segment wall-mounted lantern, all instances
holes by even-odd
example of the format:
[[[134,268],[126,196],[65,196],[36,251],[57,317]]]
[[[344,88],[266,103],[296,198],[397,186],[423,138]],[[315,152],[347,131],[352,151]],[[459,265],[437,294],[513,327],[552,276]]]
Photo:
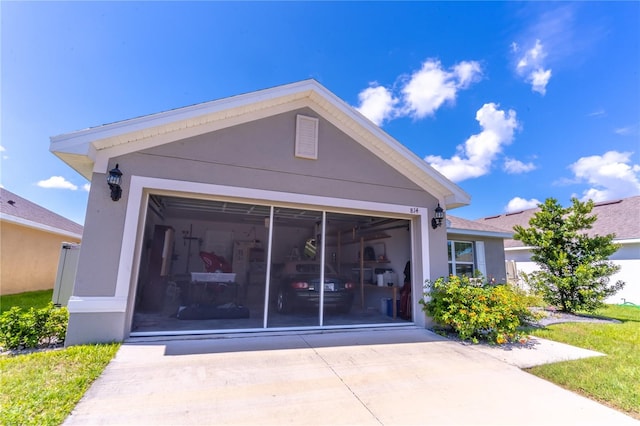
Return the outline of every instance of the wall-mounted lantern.
[[[111,198],[113,201],[117,201],[121,198],[122,192],[121,185],[120,187],[121,182],[121,178],[123,173],[119,170],[119,164],[116,164],[115,168],[110,170],[107,177],[107,181],[111,191]]]
[[[435,229],[440,226],[441,226],[444,218],[444,211],[440,205],[439,202],[438,204],[434,211],[434,216],[432,219],[431,224],[433,229]]]

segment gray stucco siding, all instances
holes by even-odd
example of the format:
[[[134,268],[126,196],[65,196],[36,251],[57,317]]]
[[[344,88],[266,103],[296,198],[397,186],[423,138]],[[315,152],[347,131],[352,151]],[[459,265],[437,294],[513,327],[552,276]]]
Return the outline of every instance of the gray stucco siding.
[[[319,126],[318,160],[294,158],[295,122],[296,114],[301,113],[310,116],[317,116],[313,111],[306,109],[282,114],[157,147],[126,156],[120,160],[122,166],[132,161],[138,175],[260,189],[353,199],[430,207],[435,200],[426,194],[423,190],[324,119],[320,119]]]
[[[295,117],[297,113],[315,115],[310,109],[282,114],[115,158],[109,162],[109,168],[118,163],[123,173],[123,192],[121,201],[113,202],[110,198],[105,174],[94,174],[89,199],[80,264],[77,272],[74,296],[113,296],[115,292],[120,251],[123,238],[135,238],[135,234],[122,237],[131,175],[231,186],[346,199],[368,201],[431,208],[437,203],[436,199],[399,173],[327,121],[319,119],[319,160],[294,158]],[[435,237],[430,242],[431,251],[438,254],[436,264],[447,256],[435,247],[443,247],[444,239]]]
[[[126,203],[122,200],[115,202],[111,200],[105,174],[94,174],[90,191],[85,219],[83,239],[80,251],[73,294],[74,296],[89,297],[114,296],[115,292],[117,271],[119,266],[120,254],[126,209]]]

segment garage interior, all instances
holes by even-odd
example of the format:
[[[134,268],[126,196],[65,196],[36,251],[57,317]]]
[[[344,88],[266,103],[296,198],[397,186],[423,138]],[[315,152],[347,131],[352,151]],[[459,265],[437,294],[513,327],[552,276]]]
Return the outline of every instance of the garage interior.
[[[411,221],[406,218],[332,212],[318,209],[283,207],[257,203],[195,198],[186,196],[151,194],[148,203],[139,266],[131,331],[131,336],[197,332],[225,332],[268,329],[323,328],[404,324],[412,320],[410,286],[404,283],[410,278],[411,240]],[[302,272],[316,275],[302,279],[295,275]]]

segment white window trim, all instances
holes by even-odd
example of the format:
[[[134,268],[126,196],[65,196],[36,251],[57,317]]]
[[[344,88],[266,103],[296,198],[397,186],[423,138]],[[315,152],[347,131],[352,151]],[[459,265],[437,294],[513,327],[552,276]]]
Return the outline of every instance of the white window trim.
[[[456,276],[456,264],[465,265],[472,265],[472,275],[478,268],[476,262],[476,248],[473,241],[453,240],[448,240],[448,242],[452,243],[451,250],[451,261],[448,260],[448,264],[451,265],[451,273]],[[455,243],[460,243],[471,244],[472,248],[472,253],[473,259],[471,262],[463,261],[457,262],[455,258]]]

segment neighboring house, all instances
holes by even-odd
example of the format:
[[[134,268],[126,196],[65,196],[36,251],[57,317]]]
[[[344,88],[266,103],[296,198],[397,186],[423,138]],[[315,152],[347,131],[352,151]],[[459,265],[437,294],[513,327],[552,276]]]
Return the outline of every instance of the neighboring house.
[[[484,253],[494,253],[500,232],[478,230],[477,234],[431,226],[434,209],[440,204],[446,211],[470,203],[469,195],[316,81],[307,80],[291,84],[52,137],[50,151],[92,182],[74,291],[68,305],[70,316],[66,344],[118,340],[138,336],[194,334],[406,325],[408,321],[424,327],[428,323],[418,304],[425,281],[448,275],[447,242],[450,235],[465,241],[484,242]],[[308,277],[287,282],[281,272],[285,263],[307,259],[325,263],[315,282]],[[112,202],[106,177],[117,166],[122,173],[122,198]],[[294,310],[290,289],[306,290],[295,294],[328,309]],[[332,278],[333,269],[347,281],[344,287],[352,290],[352,306],[337,296],[344,285]],[[384,301],[394,297],[411,303],[397,312],[384,309]],[[403,289],[405,268],[413,297],[407,299]],[[504,267],[493,273],[494,262],[486,261],[487,274],[504,275]],[[326,279],[322,292],[317,284],[321,274]],[[308,266],[300,265],[299,272],[308,271]]]
[[[0,295],[14,294],[29,291],[53,289],[55,283],[62,243],[80,243],[84,227],[76,223],[31,202],[3,188],[0,188]]]
[[[612,282],[620,280],[626,282],[625,288],[607,300],[608,303],[620,303],[627,301],[640,305],[640,196],[617,200],[595,203],[592,213],[597,215],[597,219],[588,235],[602,235],[615,234],[614,242],[620,245],[620,249],[609,259],[621,267],[620,271],[610,278]],[[518,272],[531,272],[537,269],[537,265],[530,260],[530,248],[523,245],[520,241],[509,239],[505,241],[505,256],[510,279],[519,281]],[[515,225],[529,227],[529,221],[540,208],[538,208],[493,216],[480,219],[476,222],[512,231]]]

